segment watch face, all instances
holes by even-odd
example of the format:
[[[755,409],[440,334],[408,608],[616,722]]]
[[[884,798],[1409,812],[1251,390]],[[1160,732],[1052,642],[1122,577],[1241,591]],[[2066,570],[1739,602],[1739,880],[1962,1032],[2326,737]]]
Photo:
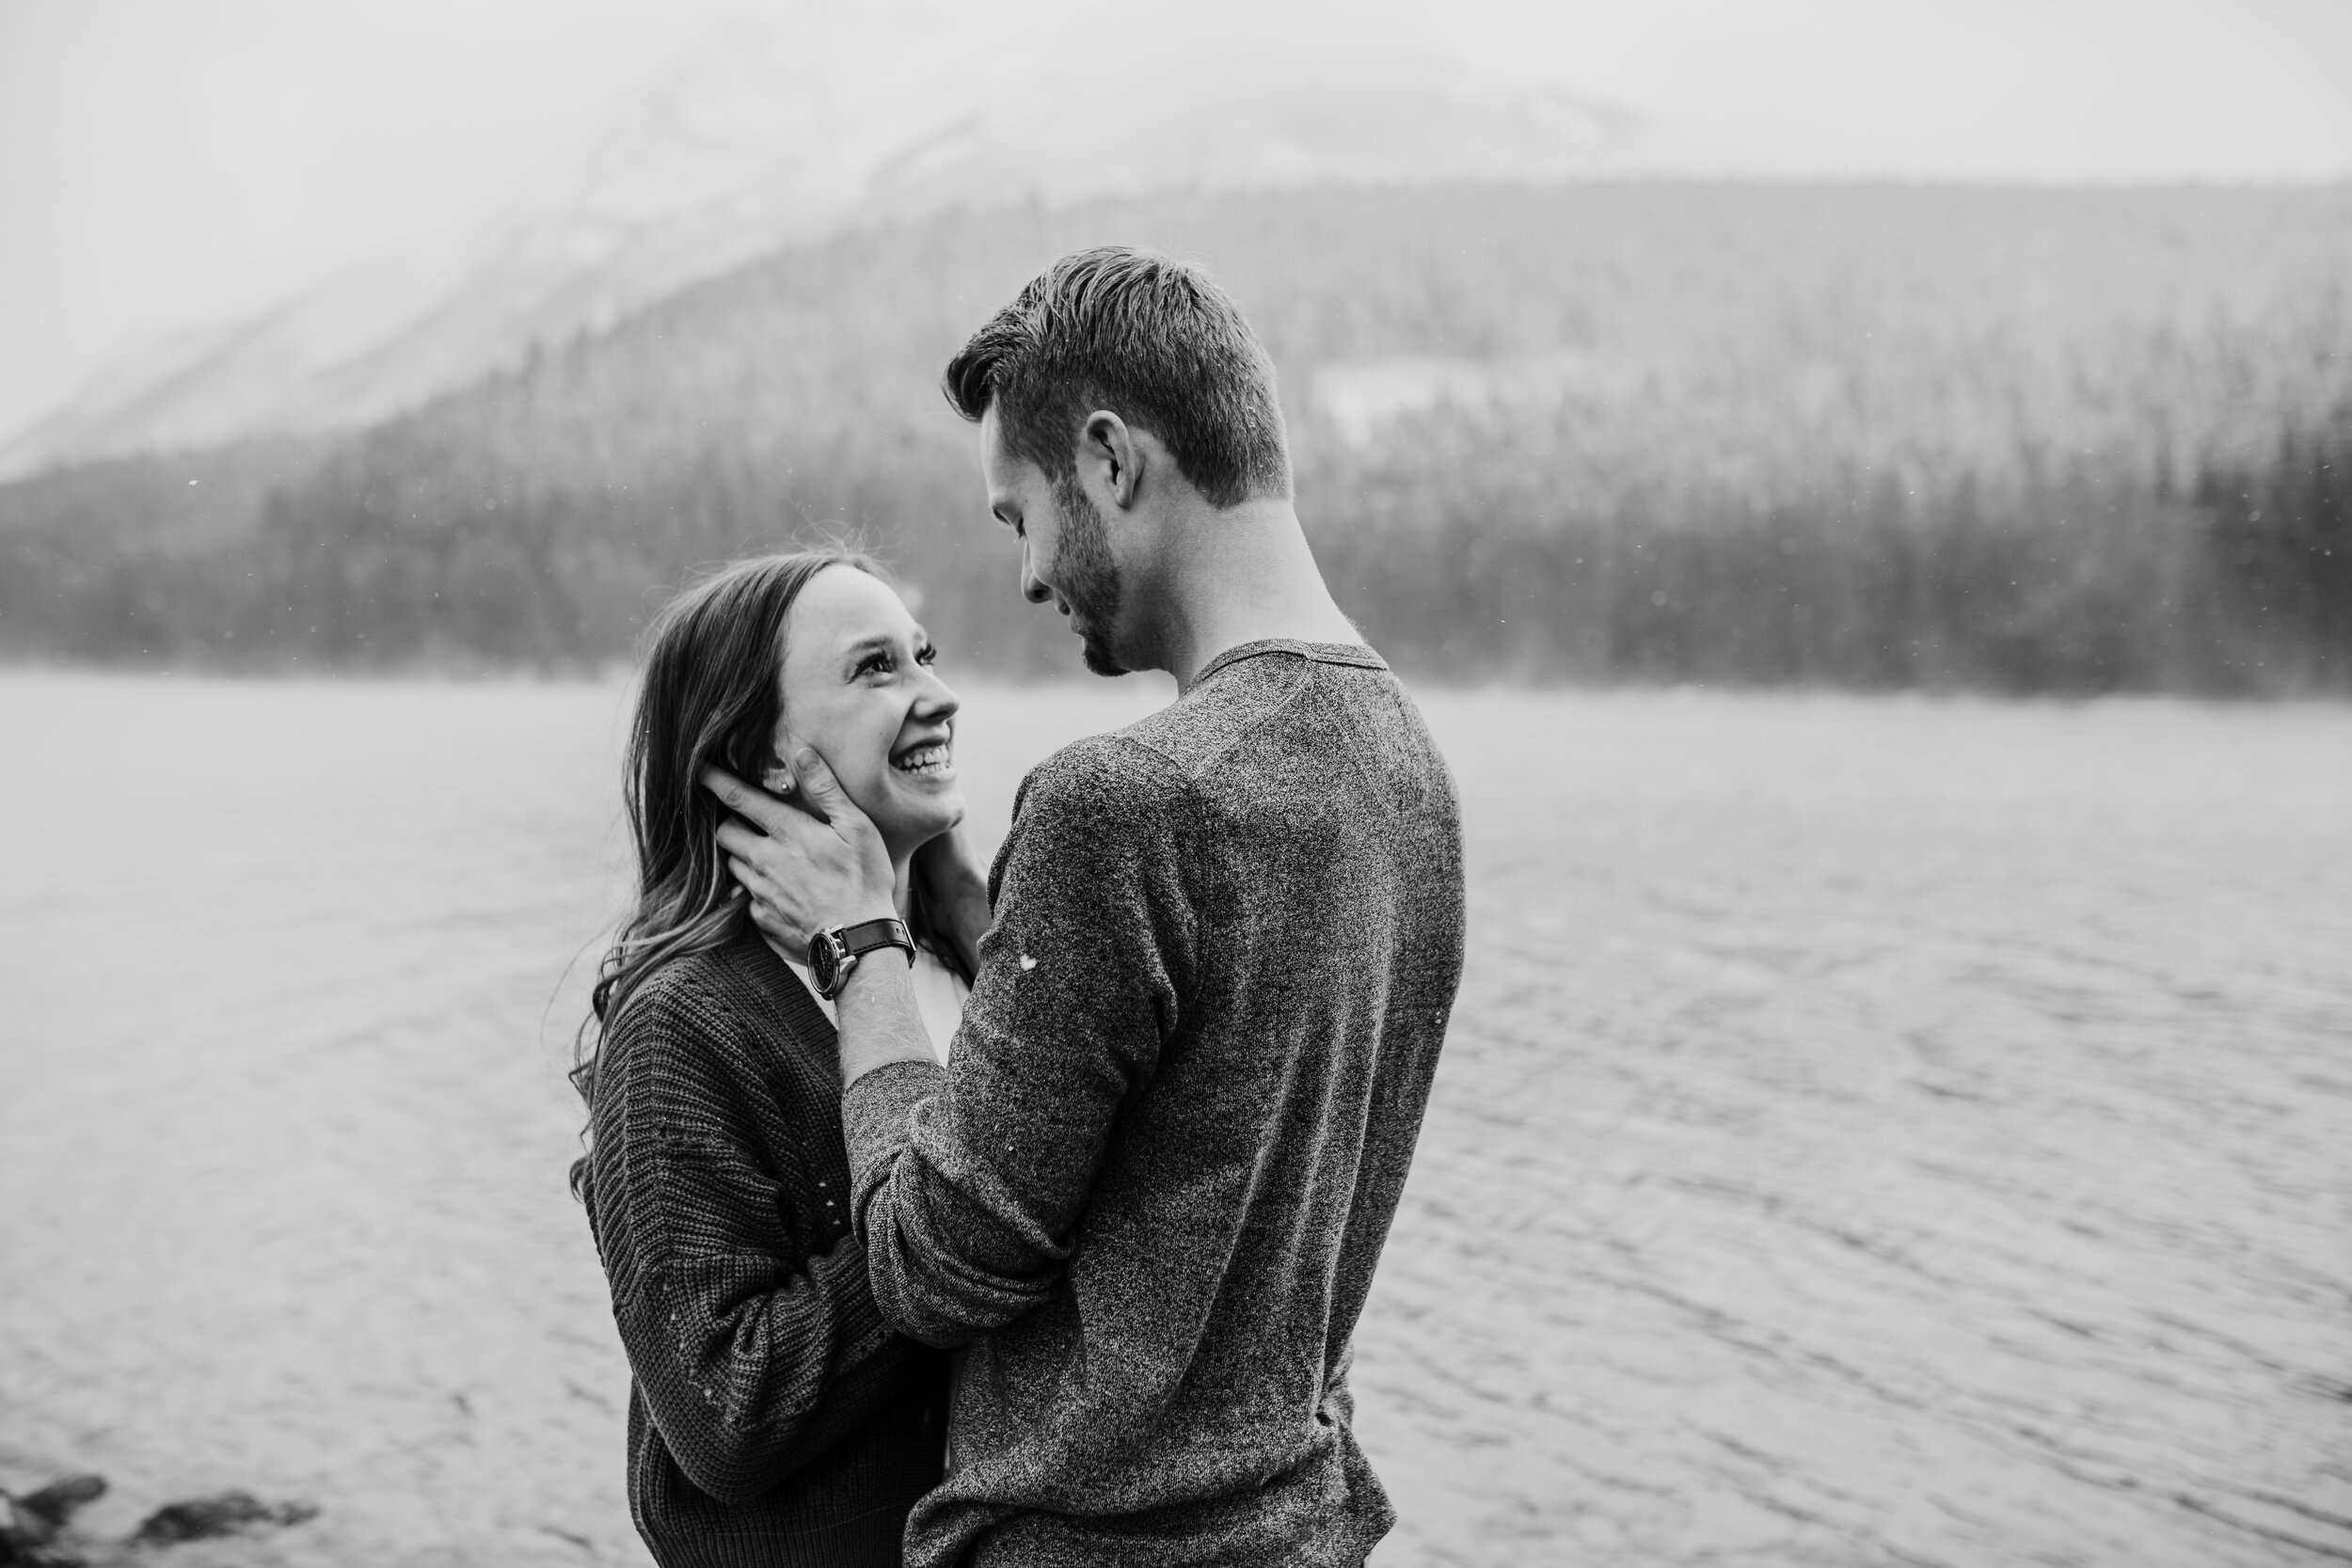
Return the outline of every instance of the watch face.
[[[808,955],[808,966],[811,977],[820,995],[830,997],[835,986],[838,974],[838,950],[832,933],[820,932],[811,940]]]

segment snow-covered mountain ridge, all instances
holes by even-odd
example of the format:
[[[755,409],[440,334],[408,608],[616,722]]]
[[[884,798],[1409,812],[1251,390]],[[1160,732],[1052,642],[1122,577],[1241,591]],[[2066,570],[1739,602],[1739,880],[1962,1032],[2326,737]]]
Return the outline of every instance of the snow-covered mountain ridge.
[[[361,424],[480,376],[778,246],[948,209],[1173,188],[1255,189],[1327,182],[1550,179],[1615,166],[1642,138],[1632,117],[1554,87],[1502,82],[1445,62],[1359,56],[1343,71],[1315,58],[1214,62],[1174,54],[1154,71],[1091,74],[1051,59],[977,61],[964,41],[904,14],[808,8],[783,23],[733,24],[666,74],[594,144],[490,221],[368,263],[257,317],[180,341],[119,367],[56,412],[0,445],[0,475],[103,456]]]

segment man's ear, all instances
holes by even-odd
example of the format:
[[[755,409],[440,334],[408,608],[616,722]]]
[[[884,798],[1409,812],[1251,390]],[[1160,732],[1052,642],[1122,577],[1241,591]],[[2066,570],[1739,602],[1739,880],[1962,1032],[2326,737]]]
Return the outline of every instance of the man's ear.
[[[1134,505],[1144,478],[1145,453],[1136,436],[1117,414],[1099,409],[1087,417],[1079,438],[1080,471],[1091,479],[1115,506],[1123,510]]]

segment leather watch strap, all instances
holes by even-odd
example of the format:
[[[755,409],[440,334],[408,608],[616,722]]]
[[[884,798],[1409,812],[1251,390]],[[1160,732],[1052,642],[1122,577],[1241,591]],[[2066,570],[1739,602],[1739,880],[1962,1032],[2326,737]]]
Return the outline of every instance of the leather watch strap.
[[[840,928],[838,933],[845,957],[855,958],[885,946],[898,946],[904,950],[910,965],[914,961],[915,948],[909,927],[903,921],[893,917],[885,917]]]
[[[810,977],[819,996],[830,1001],[836,996],[865,954],[894,945],[905,951],[910,967],[914,961],[915,950],[911,933],[904,922],[895,918],[884,918],[819,932],[812,940],[809,954]]]

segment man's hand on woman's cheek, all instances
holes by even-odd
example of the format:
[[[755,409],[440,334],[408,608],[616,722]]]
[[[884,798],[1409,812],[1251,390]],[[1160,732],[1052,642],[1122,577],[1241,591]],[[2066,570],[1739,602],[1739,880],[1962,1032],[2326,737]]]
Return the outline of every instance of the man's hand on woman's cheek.
[[[809,939],[817,931],[895,914],[894,872],[880,834],[842,790],[830,768],[813,750],[803,749],[791,760],[797,796],[809,809],[785,803],[717,768],[705,773],[702,784],[743,820],[722,824],[717,841],[736,878],[754,900],[753,918],[763,933],[796,957],[805,953]]]

